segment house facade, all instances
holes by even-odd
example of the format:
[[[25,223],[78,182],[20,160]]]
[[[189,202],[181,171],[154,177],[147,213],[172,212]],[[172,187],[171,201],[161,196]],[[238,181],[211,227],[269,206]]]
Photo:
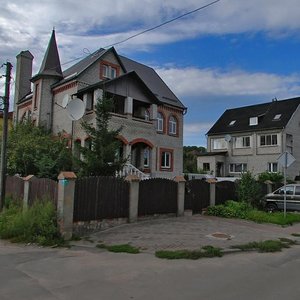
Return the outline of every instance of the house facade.
[[[42,125],[51,130],[54,135],[62,133],[70,140],[70,148],[75,149],[75,143],[89,147],[89,138],[81,127],[81,121],[95,122],[95,104],[105,95],[113,99],[114,105],[109,125],[113,129],[123,127],[118,138],[123,143],[118,154],[128,159],[127,168],[146,176],[171,178],[182,174],[183,124],[183,118],[186,108],[152,68],[127,58],[118,54],[114,48],[106,49],[100,49],[75,64],[66,70],[62,72],[55,35],[53,30],[39,73],[32,77],[32,67],[33,55],[28,51],[23,51],[17,56],[16,87],[14,110],[14,122],[19,122],[28,118],[37,125]],[[67,106],[76,98],[82,101],[85,109],[82,117],[76,121],[71,117]]]
[[[240,176],[241,172],[250,171],[256,175],[266,171],[273,172],[283,172],[282,168],[278,163],[278,158],[283,152],[288,151],[297,159],[287,170],[287,176],[291,179],[300,174],[300,98],[294,98],[278,101],[274,101],[267,103],[227,110],[222,115],[207,133],[207,153],[202,155],[197,158],[197,167],[216,176]]]

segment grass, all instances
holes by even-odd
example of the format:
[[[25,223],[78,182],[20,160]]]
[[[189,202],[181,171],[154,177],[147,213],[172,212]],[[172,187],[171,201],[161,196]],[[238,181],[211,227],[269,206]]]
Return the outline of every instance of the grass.
[[[294,213],[287,213],[285,218],[283,212],[277,212],[271,213],[254,209],[246,203],[233,201],[230,200],[225,203],[226,204],[208,207],[207,214],[221,217],[230,218],[237,218],[241,219],[250,220],[259,223],[270,223],[284,226],[285,225],[292,225],[293,223],[300,222],[300,214]]]
[[[242,251],[256,250],[260,252],[278,252],[282,250],[284,248],[288,248],[292,245],[294,245],[297,243],[294,241],[286,238],[282,238],[278,240],[269,240],[258,242],[251,242],[246,244],[238,245],[231,246],[232,249],[238,249]]]
[[[51,202],[36,202],[34,205],[26,210],[22,210],[21,206],[11,202],[0,214],[0,238],[4,239],[8,239],[13,242],[30,243],[34,243],[43,246],[63,246],[65,243],[59,232],[57,225],[57,220],[55,208]]]
[[[291,235],[296,237],[300,237],[300,233],[292,233]]]
[[[96,247],[98,248],[105,249],[111,252],[118,253],[123,253],[136,254],[140,253],[140,252],[139,248],[134,247],[128,244],[110,245],[101,244],[97,244]]]
[[[222,249],[211,246],[205,246],[198,250],[160,250],[155,252],[155,256],[159,258],[168,259],[189,259],[196,260],[202,258],[221,257],[223,256]]]

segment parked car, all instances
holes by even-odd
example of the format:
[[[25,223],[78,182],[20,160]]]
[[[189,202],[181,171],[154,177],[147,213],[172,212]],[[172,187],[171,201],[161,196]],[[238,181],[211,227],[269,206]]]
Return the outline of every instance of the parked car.
[[[295,211],[300,211],[300,184],[290,184],[286,185],[286,189],[285,188],[284,186],[265,196],[265,206],[267,211],[272,212],[278,210],[283,210],[284,208],[284,194],[286,190],[286,210],[290,210]]]

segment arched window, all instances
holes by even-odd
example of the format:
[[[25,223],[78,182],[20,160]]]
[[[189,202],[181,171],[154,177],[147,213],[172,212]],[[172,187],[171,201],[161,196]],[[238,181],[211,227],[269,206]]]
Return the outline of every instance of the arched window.
[[[170,116],[169,121],[169,125],[168,130],[169,134],[174,135],[178,134],[177,133],[177,120],[174,116]]]
[[[163,132],[164,124],[164,117],[162,113],[158,112],[157,115],[157,131],[159,132]]]

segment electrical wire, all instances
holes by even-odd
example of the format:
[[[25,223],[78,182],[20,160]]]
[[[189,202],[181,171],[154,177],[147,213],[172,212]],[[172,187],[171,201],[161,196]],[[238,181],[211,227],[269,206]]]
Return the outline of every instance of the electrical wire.
[[[127,41],[144,34],[164,26],[187,16],[197,12],[215,4],[221,1],[222,0],[215,0],[203,6],[197,8],[193,10],[187,12],[183,14],[171,19],[164,22],[160,24],[142,31],[122,40],[103,47],[105,50],[105,48],[109,48],[123,43],[127,42]],[[65,63],[61,64],[62,66],[78,60],[85,56],[83,55],[79,57]],[[84,54],[87,49],[90,54],[90,52],[88,48],[84,48],[83,50]]]

